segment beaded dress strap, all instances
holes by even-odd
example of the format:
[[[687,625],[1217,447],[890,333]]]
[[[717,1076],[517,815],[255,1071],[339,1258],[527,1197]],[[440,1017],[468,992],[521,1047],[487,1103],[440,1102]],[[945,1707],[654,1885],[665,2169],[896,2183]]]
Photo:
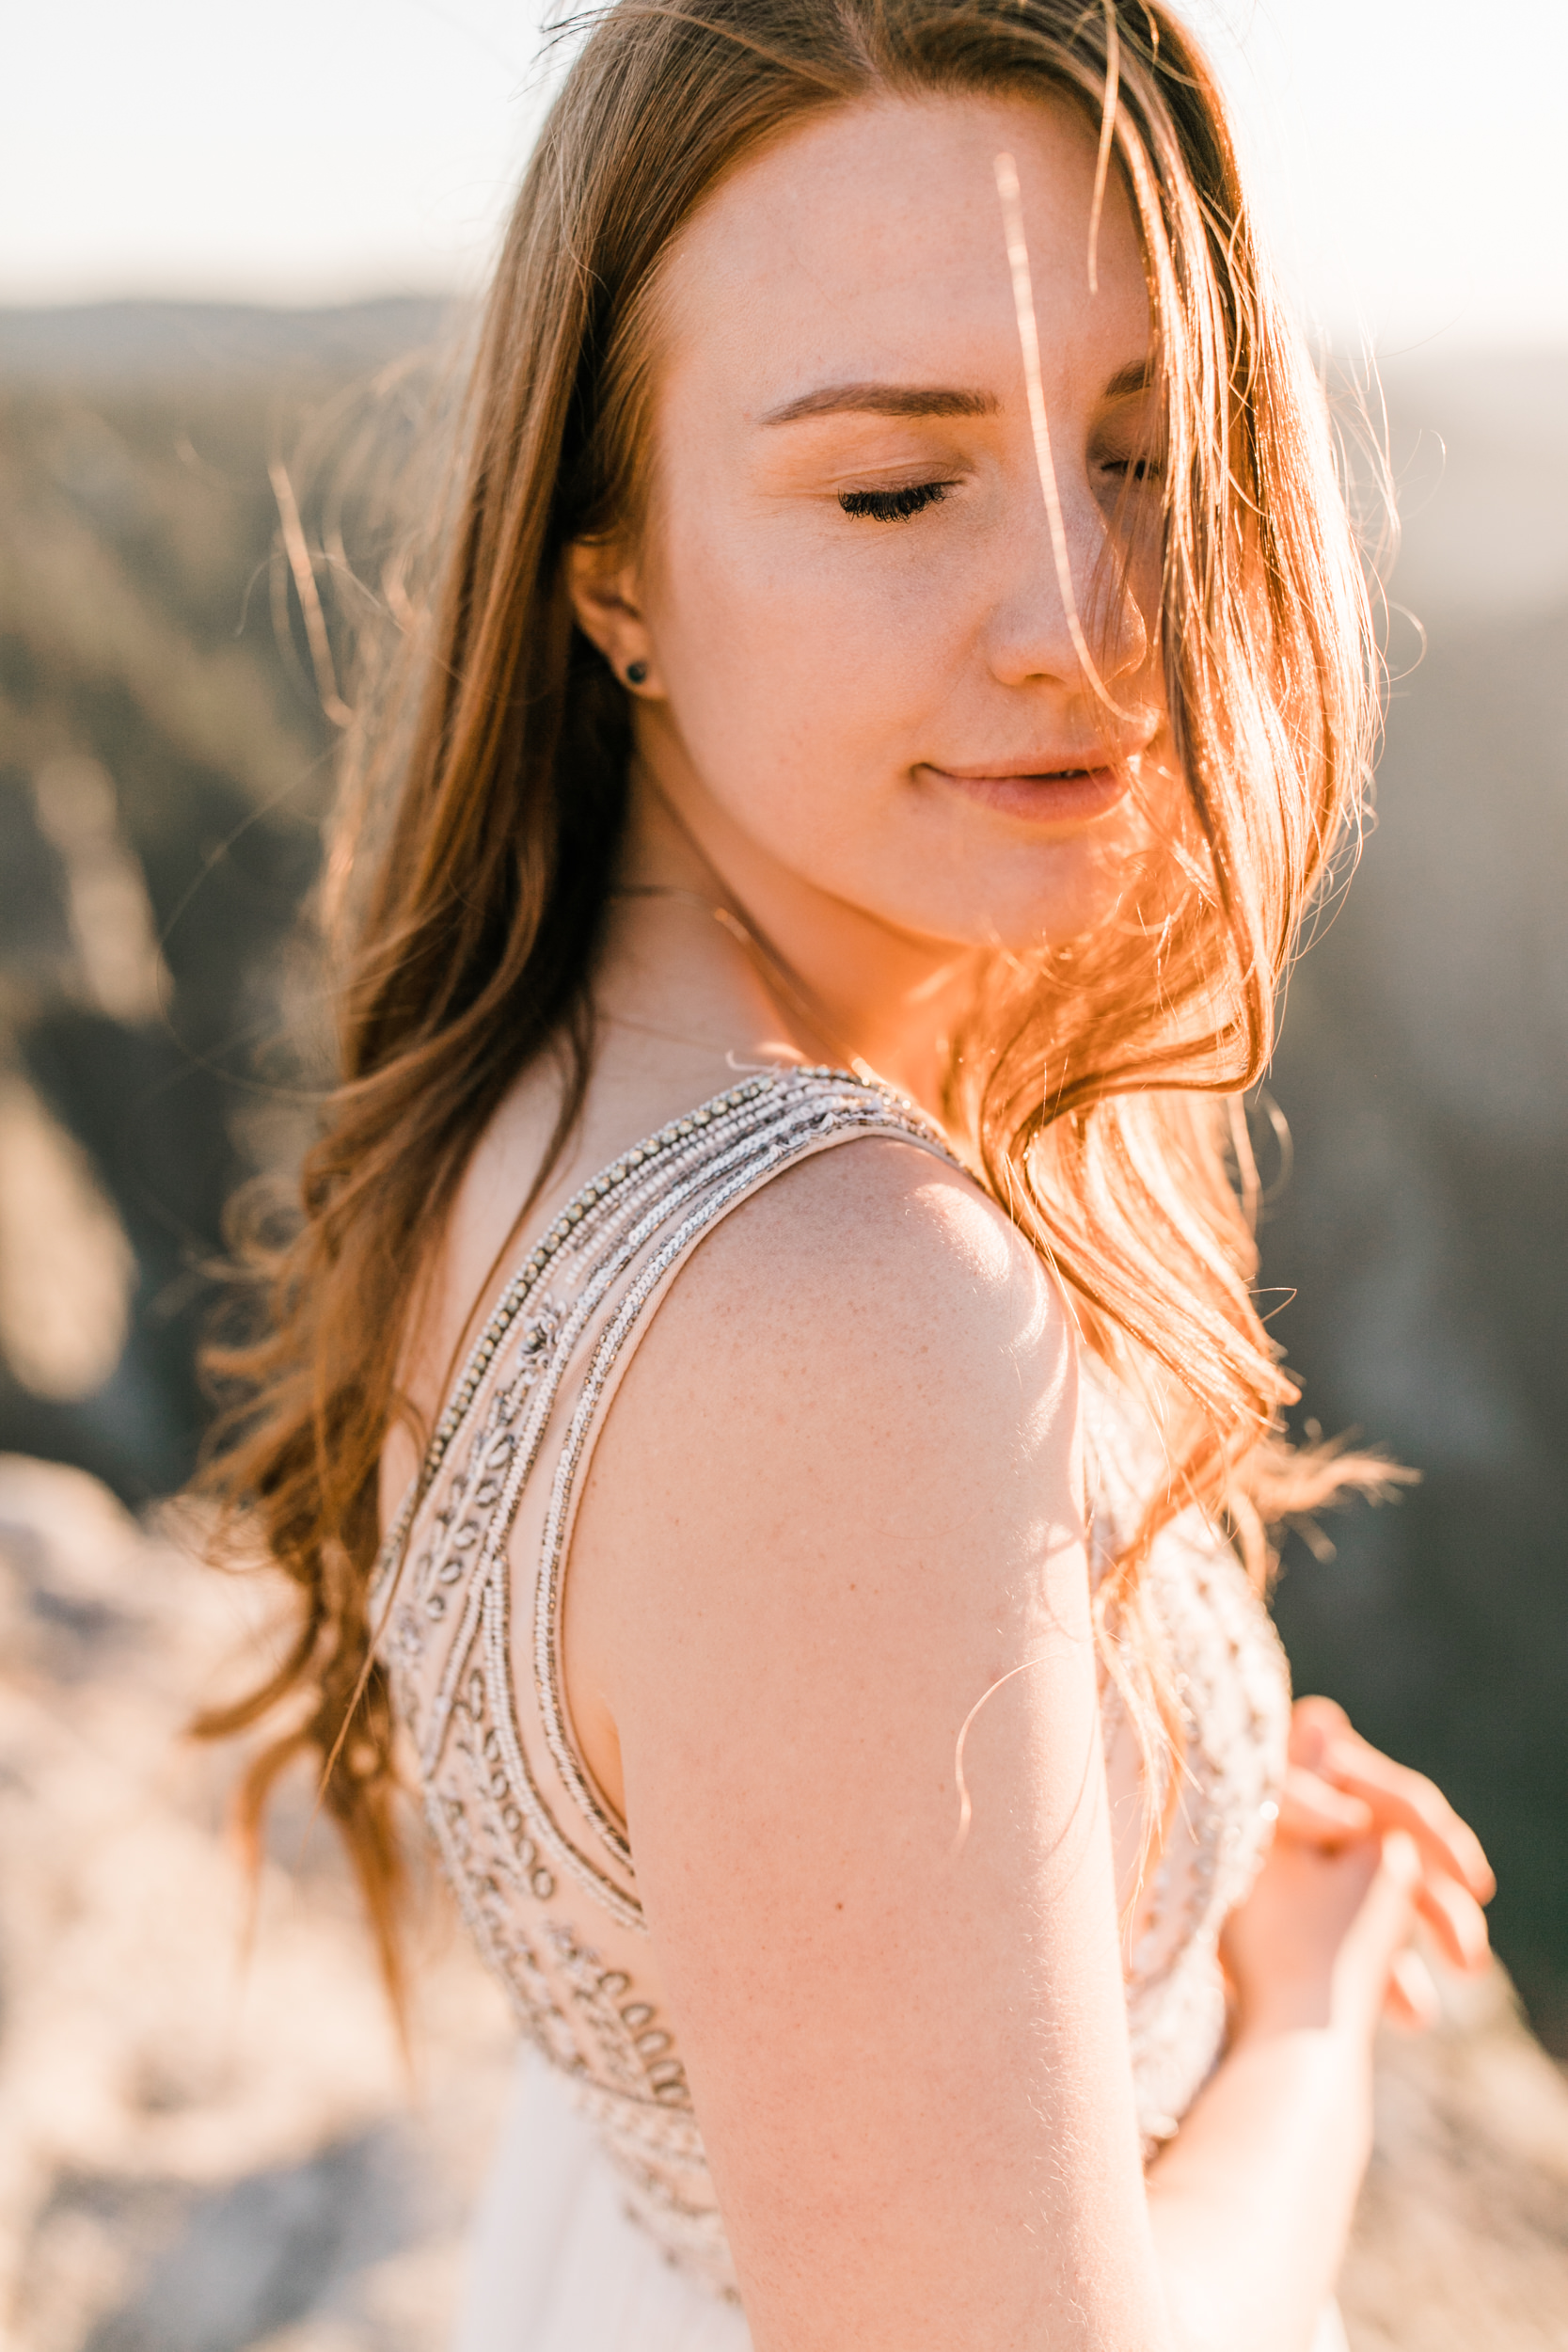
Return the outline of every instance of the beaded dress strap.
[[[527,1768],[511,1679],[509,1535],[558,1405],[568,1413],[547,1499],[534,1597],[531,1659],[540,1726],[556,1772],[612,1869],[609,1874],[552,1823],[555,1855],[617,1917],[641,1924],[625,1826],[608,1810],[578,1750],[564,1706],[560,1619],[565,1571],[582,1479],[604,1415],[654,1302],[701,1239],[740,1201],[796,1161],[868,1133],[899,1137],[958,1166],[941,1133],[913,1104],[883,1085],[822,1067],[766,1072],[713,1098],[620,1156],[577,1193],[508,1281],[474,1343],[379,1554],[372,1589],[378,1620],[391,1604],[415,1526],[454,1448],[471,1434],[473,1480],[484,1518],[468,1519],[452,1541],[470,1548],[448,1571],[460,1585],[464,1618],[420,1741],[432,1762],[444,1738],[470,1634],[483,1629],[492,1671],[505,1681],[505,1701],[497,1726],[512,1770],[541,1796]],[[521,1327],[523,1343],[510,1386],[499,1359]],[[567,1378],[585,1345],[592,1351],[569,1398]]]

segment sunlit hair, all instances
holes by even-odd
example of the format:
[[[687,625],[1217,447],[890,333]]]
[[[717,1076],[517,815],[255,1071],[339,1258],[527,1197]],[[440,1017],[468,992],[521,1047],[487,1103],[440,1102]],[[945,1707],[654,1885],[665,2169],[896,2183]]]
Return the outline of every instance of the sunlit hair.
[[[1035,91],[1080,108],[1131,199],[1145,255],[1163,423],[1164,583],[1155,628],[1190,805],[1166,852],[1127,882],[1117,920],[1056,953],[997,959],[955,1049],[947,1107],[995,1199],[1058,1270],[1091,1346],[1149,1398],[1164,1452],[1146,1517],[1100,1588],[1105,1654],[1145,1726],[1180,1727],[1140,1604],[1140,1572],[1157,1526],[1192,1502],[1229,1525],[1255,1574],[1265,1570],[1265,1525],[1372,1470],[1289,1452],[1279,1431],[1292,1391],[1253,1303],[1255,1180],[1240,1101],[1269,1062],[1279,987],[1307,912],[1356,818],[1377,721],[1376,663],[1369,605],[1318,379],[1259,260],[1220,93],[1188,30],[1162,6],[1004,0],[621,0],[593,18],[528,169],[485,311],[427,594],[409,602],[392,682],[351,740],[349,791],[329,863],[328,935],[343,959],[340,1081],[303,1177],[303,1222],[272,1261],[268,1334],[221,1364],[250,1394],[214,1473],[229,1502],[298,1586],[304,1617],[290,1655],[251,1700],[206,1719],[214,1734],[275,1716],[282,1727],[247,1783],[253,1821],[277,1772],[301,1749],[321,1759],[327,1803],[348,1835],[396,1990],[395,1729],[367,1613],[381,1460],[410,1313],[466,1162],[507,1089],[530,1061],[555,1053],[564,1079],[552,1162],[579,1111],[594,1052],[590,980],[625,812],[630,728],[626,693],[574,623],[563,562],[570,543],[635,530],[646,451],[657,263],[695,206],[761,139],[872,94]]]

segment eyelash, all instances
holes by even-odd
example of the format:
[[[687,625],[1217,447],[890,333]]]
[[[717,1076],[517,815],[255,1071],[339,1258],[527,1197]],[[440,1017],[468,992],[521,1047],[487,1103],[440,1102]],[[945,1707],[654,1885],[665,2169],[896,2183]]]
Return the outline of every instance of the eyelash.
[[[938,482],[913,485],[896,490],[861,490],[840,493],[839,502],[846,515],[890,522],[908,519],[943,498],[949,485]]]

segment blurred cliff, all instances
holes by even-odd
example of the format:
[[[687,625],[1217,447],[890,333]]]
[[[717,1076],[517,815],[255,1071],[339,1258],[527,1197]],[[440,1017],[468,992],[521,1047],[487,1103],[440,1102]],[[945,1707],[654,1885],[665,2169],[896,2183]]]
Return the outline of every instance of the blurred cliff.
[[[1499,1876],[1493,1931],[1548,2043],[1568,2057],[1568,736],[1561,691],[1568,669],[1568,355],[1481,358],[1388,373],[1389,439],[1406,526],[1391,593],[1426,631],[1395,612],[1390,629],[1391,696],[1372,826],[1354,882],[1295,974],[1270,1091],[1290,1123],[1295,1160],[1267,1215],[1263,1278],[1283,1302],[1273,1325],[1304,1385],[1302,1411],[1330,1432],[1354,1426],[1422,1472],[1397,1505],[1332,1522],[1332,1559],[1292,1543],[1275,1605],[1300,1689],[1327,1688],[1380,1744],[1430,1771],[1481,1831]]]
[[[0,316],[0,1444],[87,1466],[131,1500],[172,1490],[186,1475],[203,1418],[192,1360],[224,1203],[245,1170],[284,1161],[309,1121],[299,1093],[323,1010],[293,931],[330,787],[333,594],[314,595],[293,497],[293,469],[314,432],[342,460],[362,409],[357,387],[437,331],[435,306],[388,302],[337,314],[130,305]],[[355,387],[341,434],[333,427],[345,385]]]
[[[227,1200],[246,1172],[288,1164],[305,1136],[328,1010],[295,918],[315,872],[345,652],[335,614],[350,588],[340,493],[373,380],[378,434],[402,429],[400,363],[444,330],[433,306],[389,303],[318,314],[131,305],[0,317],[0,1452],[87,1470],[133,1506],[174,1490],[190,1468],[204,1412],[192,1364]],[[1301,1687],[1331,1690],[1374,1739],[1433,1772],[1479,1827],[1499,1872],[1496,1937],[1547,2044],[1568,2055],[1568,741],[1560,702],[1568,617],[1568,354],[1401,365],[1386,385],[1406,535],[1391,594],[1424,628],[1394,615],[1387,739],[1362,869],[1296,975],[1271,1089],[1294,1152],[1267,1212],[1264,1275],[1308,1420],[1382,1440],[1423,1476],[1397,1505],[1350,1514],[1290,1547],[1276,1606]],[[389,2058],[354,2058],[266,2122],[165,2123],[231,2091],[175,2084],[179,2002],[149,2018],[115,2109],[38,2128],[0,2185],[36,2347],[403,2344],[392,2323],[345,2317],[361,2272],[392,2294],[404,2252],[447,2225],[409,2218]],[[161,1787],[151,1756],[179,1716],[183,1652],[167,1629],[200,1606],[189,1564],[126,1527],[99,1490],[19,1468],[0,1479],[17,1707],[4,1767],[21,1789],[35,1731],[60,1764],[8,1835],[4,1966],[8,1989],[33,1984],[87,1895],[55,1845],[105,1756],[140,1739],[178,1916],[193,1935],[209,1898],[182,1821],[195,1805],[217,1873],[212,1774]],[[1418,2058],[1389,2058],[1384,2164],[1370,2193],[1353,2301],[1356,2346],[1545,2345],[1568,2296],[1568,2138],[1557,2079],[1535,2064],[1504,2003]],[[274,2318],[179,2332],[170,2317],[227,2229],[277,2244],[325,2198],[354,2257],[321,2254],[325,2334]],[[331,1896],[321,1930],[341,2018],[376,1996]],[[135,1572],[135,1606],[94,1583],[82,1527],[98,1512]],[[149,1696],[141,1732],[114,1712],[121,1667]],[[83,1957],[76,2002],[102,2017],[110,1982]],[[1482,2248],[1513,2231],[1518,2262],[1488,2288]],[[63,1989],[37,2047],[71,2041]],[[0,2040],[0,2070],[19,2064],[16,2024]]]

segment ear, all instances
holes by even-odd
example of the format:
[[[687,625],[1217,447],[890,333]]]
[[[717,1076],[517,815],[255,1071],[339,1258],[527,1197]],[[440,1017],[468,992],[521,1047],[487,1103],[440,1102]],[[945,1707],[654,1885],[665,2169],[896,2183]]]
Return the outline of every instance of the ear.
[[[578,625],[605,656],[620,681],[645,698],[663,694],[654,658],[650,633],[641,610],[637,566],[621,544],[598,541],[577,541],[567,548],[567,587]]]

